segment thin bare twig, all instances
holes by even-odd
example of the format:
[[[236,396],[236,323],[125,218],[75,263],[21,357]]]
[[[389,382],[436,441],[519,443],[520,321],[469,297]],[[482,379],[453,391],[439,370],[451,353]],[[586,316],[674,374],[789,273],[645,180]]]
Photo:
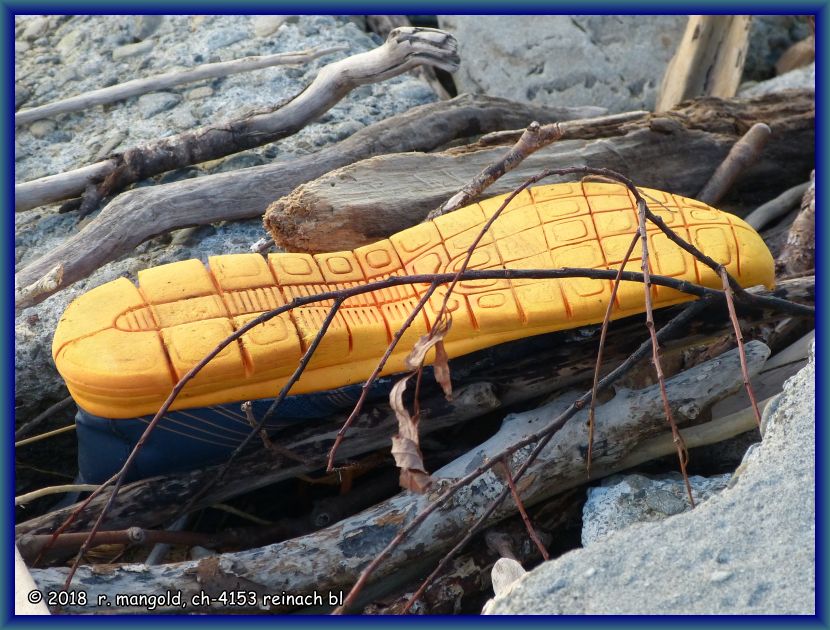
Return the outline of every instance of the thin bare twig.
[[[610,298],[602,324],[596,360],[588,418],[588,431],[587,460],[586,467],[588,476],[590,477],[593,448],[593,442],[595,426],[595,411],[598,385],[608,328],[610,323],[610,317],[621,280],[622,274],[640,235],[635,234],[621,263],[614,281]]]
[[[14,502],[15,506],[24,505],[37,499],[55,494],[60,494],[78,492],[86,492],[96,490],[99,486],[92,484],[66,484],[62,485],[45,487],[31,492],[16,496]]]
[[[74,423],[73,424],[49,431],[45,433],[37,435],[17,441],[14,443],[15,448],[21,447],[33,443],[37,442],[65,433],[73,431],[77,428]]]
[[[528,515],[515,484],[508,459],[502,460],[506,480],[510,489],[511,494],[527,530],[528,534],[540,552],[542,558],[546,561],[550,559],[549,553],[539,537]]]
[[[15,440],[19,440],[32,431],[43,422],[56,413],[75,403],[71,396],[67,397],[51,406],[31,420],[24,424],[15,431]]]
[[[691,507],[695,507],[694,499],[686,468],[688,461],[688,453],[673,415],[666,390],[660,355],[660,348],[656,334],[653,316],[652,289],[649,267],[649,256],[646,223],[646,216],[647,204],[641,197],[638,202],[639,233],[642,245],[642,258],[641,267],[644,278],[643,284],[646,310],[646,326],[652,341],[652,358],[659,385],[666,418],[671,428],[681,470]],[[724,268],[723,273],[727,273]]]
[[[761,421],[761,415],[755,395],[751,384],[747,365],[744,345],[744,341],[739,322],[735,311],[733,294],[729,284],[725,269],[723,269],[720,275],[722,280],[726,302],[730,319],[734,330],[739,353],[741,367],[744,385],[758,426],[760,429]]]

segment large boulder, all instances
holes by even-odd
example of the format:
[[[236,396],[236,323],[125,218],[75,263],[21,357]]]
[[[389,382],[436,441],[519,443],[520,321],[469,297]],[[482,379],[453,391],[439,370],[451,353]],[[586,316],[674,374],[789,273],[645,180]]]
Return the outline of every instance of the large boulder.
[[[574,550],[529,572],[504,598],[497,598],[489,609],[496,614],[815,614],[815,350],[808,365],[786,383],[783,394],[766,409],[764,441],[749,450],[727,488],[695,509],[658,522],[636,523],[585,548]]]
[[[458,40],[462,64],[454,79],[459,92],[481,93],[544,105],[604,106],[613,112],[653,108],[666,68],[685,30],[687,16],[679,15],[624,16],[532,15],[468,16],[438,16],[438,26],[453,33]],[[775,63],[789,46],[810,34],[806,18],[799,16],[753,16],[744,74],[745,80],[759,81],[773,76]]]
[[[652,108],[666,67],[685,28],[686,16],[633,16],[514,15],[510,16],[439,16],[439,27],[453,33],[458,38],[461,67],[454,77],[459,91],[481,93],[548,105],[594,105],[606,107],[613,112]]]

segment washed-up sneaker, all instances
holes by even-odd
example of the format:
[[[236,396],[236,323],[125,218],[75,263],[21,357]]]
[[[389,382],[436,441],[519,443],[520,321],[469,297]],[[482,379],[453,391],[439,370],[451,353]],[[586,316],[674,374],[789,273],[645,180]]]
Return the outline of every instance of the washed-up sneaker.
[[[154,413],[159,409],[178,380],[228,335],[262,313],[290,303],[293,298],[352,287],[394,276],[458,271],[481,228],[505,200],[505,195],[481,201],[355,250],[312,255],[297,253],[219,255],[210,257],[208,265],[193,259],[139,271],[137,286],[124,277],[91,290],[70,304],[55,331],[53,359],[79,407],[78,428],[81,473],[86,481],[99,481],[118,469]],[[136,477],[210,464],[227,456],[250,430],[239,402],[272,400],[295,370],[302,355],[318,331],[332,303],[330,299],[288,311],[251,330],[221,352],[182,391],[137,461]],[[469,269],[618,268],[637,229],[636,203],[623,185],[585,182],[538,186],[519,193],[484,235],[470,260]],[[445,339],[445,349],[452,358],[515,340],[602,321],[611,294],[612,280],[570,279],[472,280],[459,282],[448,302],[453,324]],[[406,284],[354,296],[343,305],[274,424],[330,414],[333,405],[353,404],[360,384],[370,375],[391,339],[430,285]],[[759,235],[741,219],[693,200],[656,190],[642,189],[652,209],[681,237],[724,265],[743,287],[774,282],[773,258]],[[717,288],[722,285],[719,277],[649,223],[650,272]],[[434,293],[392,353],[383,375],[404,371],[404,360],[417,340],[435,324],[447,287]],[[645,310],[642,284],[624,281],[616,297],[612,317],[616,320]],[[692,299],[688,294],[654,285],[653,306],[661,307]],[[641,248],[638,243],[626,269],[640,271]]]

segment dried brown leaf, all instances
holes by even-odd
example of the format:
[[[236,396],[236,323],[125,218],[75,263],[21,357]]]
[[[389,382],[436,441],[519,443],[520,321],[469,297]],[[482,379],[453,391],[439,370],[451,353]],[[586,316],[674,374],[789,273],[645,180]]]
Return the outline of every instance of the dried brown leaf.
[[[426,472],[422,454],[419,447],[418,417],[413,418],[407,409],[403,401],[403,396],[408,382],[412,374],[395,383],[390,393],[390,405],[394,411],[398,420],[398,434],[393,436],[391,452],[400,471],[400,484],[402,488],[410,490],[419,494],[425,492],[432,482],[430,475]]]
[[[424,494],[431,487],[433,480],[428,474],[422,471],[406,470],[401,470],[399,479],[399,483],[402,488],[407,489],[419,494]]]
[[[416,470],[425,472],[421,453],[417,443],[413,440],[396,435],[392,437],[392,447],[391,451],[394,457],[397,466],[402,469]]]
[[[414,346],[412,350],[405,360],[406,367],[410,370],[417,370],[423,363],[426,355],[429,350],[444,339],[451,326],[451,318],[447,312],[446,316],[441,318],[429,334],[421,336]]]
[[[442,340],[435,344],[435,348],[436,352],[435,359],[433,366],[435,379],[441,387],[447,400],[452,400],[452,387],[448,357],[443,341]]]

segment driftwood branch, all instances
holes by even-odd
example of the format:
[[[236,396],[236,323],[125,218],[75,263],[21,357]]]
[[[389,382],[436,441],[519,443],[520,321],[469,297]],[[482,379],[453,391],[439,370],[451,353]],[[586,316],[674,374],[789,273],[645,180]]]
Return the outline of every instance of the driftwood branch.
[[[693,197],[711,177],[712,165],[721,163],[746,129],[758,122],[767,122],[773,133],[759,162],[745,172],[735,188],[748,198],[765,194],[767,199],[784,187],[805,181],[814,163],[814,95],[810,91],[752,99],[699,99],[671,111],[603,128],[602,136],[588,135],[590,120],[581,128],[589,139],[557,142],[529,155],[516,169],[505,174],[487,189],[490,196],[510,192],[530,175],[544,168],[577,164],[609,168],[629,176],[641,185]],[[291,251],[333,251],[358,247],[421,222],[428,214],[458,192],[461,187],[504,156],[505,148],[487,142],[438,153],[400,153],[375,157],[330,172],[299,187],[272,204],[266,212],[265,223],[277,244]],[[502,138],[512,144],[516,139],[515,132]]]
[[[755,123],[746,133],[731,149],[728,155],[715,171],[709,180],[695,198],[712,206],[718,203],[732,187],[735,181],[751,166],[759,160],[762,152],[769,139],[771,132],[770,127],[764,123]]]
[[[804,194],[801,205],[801,209],[790,228],[784,248],[776,263],[776,268],[784,275],[794,275],[806,272],[815,267],[816,240],[815,231],[815,171],[813,171],[809,187]]]
[[[501,129],[526,125],[534,119],[547,123],[602,114],[602,108],[541,108],[497,98],[463,95],[451,100],[420,106],[364,128],[347,139],[313,154],[258,167],[196,178],[159,186],[138,188],[119,195],[82,229],[53,250],[30,263],[16,273],[16,285],[24,287],[34,284],[60,263],[63,267],[62,281],[53,291],[40,293],[35,303],[87,276],[104,264],[117,258],[151,237],[179,228],[261,216],[270,202],[291,192],[296,186],[332,170],[375,155],[391,152],[430,151],[454,139]]]
[[[749,42],[749,31],[752,16],[724,15],[697,15],[689,17],[686,29],[676,52],[666,70],[657,100],[655,111],[667,110],[684,100],[702,95],[725,97],[734,96],[740,83]]]
[[[80,111],[88,108],[129,98],[138,95],[169,88],[177,85],[280,65],[288,65],[306,63],[322,56],[347,50],[345,45],[324,48],[313,48],[300,51],[248,57],[231,61],[206,64],[187,70],[170,72],[145,78],[133,80],[88,92],[34,108],[22,109],[15,113],[15,126],[27,124],[40,119],[71,112]]]
[[[406,492],[319,532],[264,547],[220,556],[218,565],[226,572],[278,592],[283,590],[296,593],[338,591],[351,582],[356,572],[392,538],[396,529],[436,500],[434,496]],[[662,402],[657,386],[638,391],[621,390],[616,397],[598,409],[596,462],[606,468],[623,459],[639,443],[660,434],[664,424]],[[416,535],[402,542],[374,576],[379,579],[406,564],[423,558],[424,549],[437,552],[448,547],[453,539],[466,528],[470,518],[480,513],[507,484],[494,472],[484,472],[465,491],[428,517]],[[78,572],[93,602],[102,594],[115,601],[115,592],[159,592],[181,590],[186,600],[202,588],[197,577],[201,562],[186,562],[149,567],[142,565],[111,565],[102,573],[100,568],[82,566]],[[585,439],[583,422],[570,422],[554,436],[520,484],[525,501],[529,505],[584,482],[584,464],[581,447]],[[668,394],[674,402],[676,417],[687,423],[696,419],[710,404],[741,387],[738,356],[735,351],[667,380]],[[542,426],[568,404],[569,400],[506,418],[500,431],[486,442],[433,474],[442,488],[467,475],[467,471]],[[34,569],[33,576],[42,589],[58,589],[64,582],[67,568]],[[746,347],[752,372],[758,371],[769,352],[764,345],[753,341]],[[514,508],[508,505],[493,516],[495,521],[510,515]],[[188,604],[183,610],[200,610]],[[69,606],[68,611],[83,610]],[[109,612],[127,612],[111,608]]]
[[[130,184],[167,171],[210,160],[275,141],[293,134],[323,114],[356,87],[389,79],[422,64],[432,65],[453,72],[459,64],[454,37],[437,29],[411,28],[394,29],[382,46],[324,66],[309,86],[296,96],[273,111],[202,128],[158,141],[117,154],[95,166],[106,175],[96,192],[102,197],[121,191]],[[47,195],[40,179],[15,186],[15,210],[20,211],[81,194],[88,184],[98,182],[90,179],[85,168],[61,174],[61,197]],[[49,190],[56,184],[52,179]]]
[[[409,27],[413,25],[406,15],[367,15],[366,20],[367,26],[371,31],[376,33],[385,39],[392,30],[401,27]],[[427,83],[439,99],[444,100],[451,98],[451,96],[444,87],[436,75],[435,69],[429,66],[421,66],[412,70],[411,74]]]
[[[797,205],[798,205],[810,185],[810,182],[806,182],[788,189],[769,201],[763,204],[754,210],[748,215],[744,219],[748,224],[757,230],[765,228],[768,224],[785,215]]]

